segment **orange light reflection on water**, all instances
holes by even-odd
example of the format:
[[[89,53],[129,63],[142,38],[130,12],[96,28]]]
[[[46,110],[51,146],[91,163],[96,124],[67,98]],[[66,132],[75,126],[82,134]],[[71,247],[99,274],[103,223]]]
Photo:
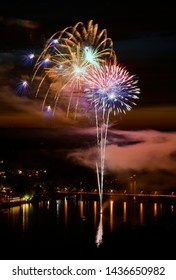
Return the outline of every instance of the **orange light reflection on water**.
[[[127,203],[125,202],[123,202],[123,222],[126,222],[127,220]]]
[[[110,230],[112,233],[113,229],[113,202],[114,201],[110,200]]]
[[[143,204],[144,203],[140,202],[140,223],[142,226],[143,222]]]

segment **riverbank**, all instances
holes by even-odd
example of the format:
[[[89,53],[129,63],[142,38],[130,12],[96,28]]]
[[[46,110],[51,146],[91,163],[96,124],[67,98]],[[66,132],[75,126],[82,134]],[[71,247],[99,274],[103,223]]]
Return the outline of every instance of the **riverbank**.
[[[23,204],[30,203],[30,201],[22,200],[18,201],[12,201],[14,202],[10,201],[12,202],[8,201],[4,202],[0,202],[0,208],[7,208],[15,206],[19,206]]]
[[[7,208],[11,207],[18,206],[28,203],[33,203],[41,201],[56,200],[61,199],[65,199],[65,197],[68,199],[84,200],[88,199],[89,200],[99,200],[99,195],[96,191],[96,193],[92,192],[60,192],[50,197],[41,197],[39,196],[28,199],[21,198],[8,200],[1,200],[0,203],[0,209],[3,208]],[[116,193],[118,192],[111,193],[107,192],[109,193],[104,193],[104,200],[105,200],[110,197],[114,200],[120,200],[125,198],[127,200],[134,200],[138,201],[145,200],[149,201],[150,200],[156,200],[156,199],[161,201],[164,199],[168,198],[170,200],[171,198],[175,202],[176,198],[175,194],[166,195],[154,194],[141,194],[121,193]]]

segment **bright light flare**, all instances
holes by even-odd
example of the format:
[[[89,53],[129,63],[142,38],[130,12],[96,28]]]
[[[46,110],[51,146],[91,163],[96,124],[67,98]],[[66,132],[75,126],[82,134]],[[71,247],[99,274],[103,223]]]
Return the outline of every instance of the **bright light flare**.
[[[30,91],[30,86],[28,82],[29,81],[24,80],[20,80],[18,84],[17,83],[17,88],[16,89],[19,94],[25,94],[25,95],[29,93]]]
[[[35,52],[31,50],[29,50],[23,55],[22,56],[22,61],[25,63],[23,64],[29,65],[33,64],[36,57]]]

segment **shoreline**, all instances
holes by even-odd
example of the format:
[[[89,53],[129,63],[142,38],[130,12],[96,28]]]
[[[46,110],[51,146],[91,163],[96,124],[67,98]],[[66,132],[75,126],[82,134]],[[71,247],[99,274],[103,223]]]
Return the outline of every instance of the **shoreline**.
[[[69,198],[73,198],[73,197],[79,200],[80,199],[90,199],[90,196],[97,196],[98,199],[98,193],[90,193],[84,192],[82,193],[60,193],[58,196],[50,198],[33,198],[29,200],[24,200],[10,201],[0,202],[0,209],[5,208],[10,208],[16,206],[20,206],[24,204],[27,204],[34,203],[42,201],[55,200],[62,199],[66,196]],[[165,195],[153,194],[143,194],[119,193],[104,193],[104,197],[116,197],[132,199],[132,200],[151,199],[155,198],[156,199],[164,199],[169,198],[169,199],[173,198],[174,200],[176,199],[176,195],[174,194]]]

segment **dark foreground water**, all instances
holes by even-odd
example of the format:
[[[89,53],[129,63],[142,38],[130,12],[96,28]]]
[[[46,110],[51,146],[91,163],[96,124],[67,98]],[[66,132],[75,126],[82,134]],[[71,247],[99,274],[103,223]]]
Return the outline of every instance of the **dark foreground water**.
[[[64,259],[68,260],[73,259],[152,259],[172,259],[176,251],[176,198],[161,198],[157,197],[139,198],[134,199],[131,197],[109,196],[104,198],[104,210],[101,216],[99,212],[99,199],[93,195],[90,197],[85,197],[79,198],[72,196],[66,196],[59,200],[29,203],[9,208],[0,209],[0,235],[1,247],[0,254],[2,259]]]

